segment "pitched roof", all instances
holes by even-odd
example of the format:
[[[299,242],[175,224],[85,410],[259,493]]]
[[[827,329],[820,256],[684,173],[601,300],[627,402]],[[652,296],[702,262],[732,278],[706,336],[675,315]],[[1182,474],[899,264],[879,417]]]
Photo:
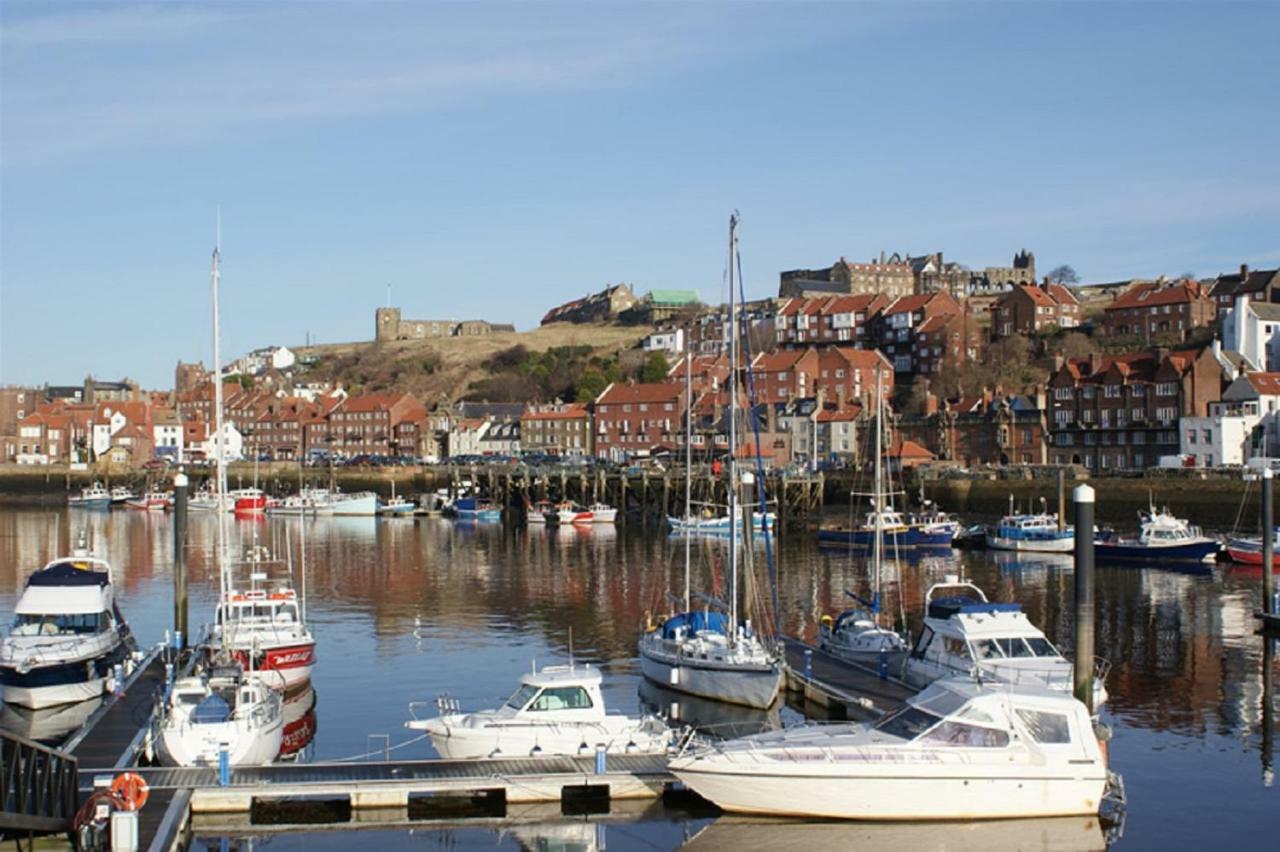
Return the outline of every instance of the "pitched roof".
[[[568,420],[581,419],[587,417],[589,412],[586,403],[569,403],[558,407],[541,410],[527,408],[521,418],[523,420]]]
[[[777,349],[770,352],[763,352],[756,356],[751,365],[753,371],[758,373],[769,372],[776,372],[789,370],[813,350],[807,349]]]
[[[1280,395],[1280,372],[1248,372],[1244,375],[1259,394],[1272,395]]]
[[[661,383],[646,383],[632,384],[612,383],[594,400],[597,405],[605,404],[662,403],[678,401],[683,392],[683,384],[678,382],[665,382]]]
[[[898,436],[894,439],[886,453],[887,457],[904,461],[921,460],[932,460],[937,457],[930,451],[915,441]]]
[[[1183,280],[1178,282],[1156,281],[1137,282],[1104,308],[1109,311],[1160,305],[1189,303],[1205,298],[1198,281]]]
[[[878,349],[862,349],[852,346],[836,346],[832,345],[824,348],[820,354],[825,355],[833,355],[841,357],[846,363],[855,368],[873,369],[878,365],[886,369],[892,365]]]
[[[1249,308],[1260,320],[1271,322],[1275,322],[1280,321],[1280,304],[1274,304],[1267,302],[1256,301],[1250,303]]]
[[[847,405],[843,408],[839,409],[825,409],[818,413],[816,420],[819,422],[846,422],[856,420],[860,415],[862,411],[862,405],[854,403]]]

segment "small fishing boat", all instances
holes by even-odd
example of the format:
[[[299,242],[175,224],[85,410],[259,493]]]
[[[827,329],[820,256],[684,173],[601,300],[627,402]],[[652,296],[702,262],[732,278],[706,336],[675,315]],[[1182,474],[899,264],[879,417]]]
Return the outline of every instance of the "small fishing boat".
[[[1069,694],[1073,687],[1073,665],[1027,617],[1018,603],[991,602],[979,587],[949,574],[943,582],[932,585],[926,592],[924,626],[902,665],[902,678],[915,688],[924,688],[938,679],[959,675],[978,675],[983,679],[1016,684],[1029,684]],[[1101,707],[1107,699],[1105,680],[1109,667],[1105,661],[1094,661],[1094,708]]]
[[[652,716],[635,717],[607,713],[601,688],[601,673],[597,668],[572,664],[565,666],[550,666],[523,675],[518,689],[502,707],[463,714],[452,699],[443,696],[435,702],[440,715],[425,719],[412,718],[405,727],[425,731],[442,758],[528,757],[594,754],[600,745],[611,754],[665,754],[672,743],[673,733],[660,718]],[[410,704],[411,716],[420,705]]]
[[[875,820],[970,820],[1098,814],[1109,780],[1105,756],[1085,705],[1069,695],[1031,684],[984,684],[966,676],[940,680],[872,724],[805,725],[722,742],[701,742],[669,762],[670,771],[689,788],[726,811],[808,818]]]
[[[332,514],[336,516],[363,516],[372,517],[376,515],[378,500],[377,495],[373,492],[364,492],[346,493],[338,492],[330,495],[330,502],[332,506]]]
[[[1137,536],[1101,538],[1094,543],[1095,557],[1098,561],[1116,561],[1197,562],[1214,561],[1222,547],[1220,542],[1204,535],[1198,526],[1192,526],[1187,521],[1174,516],[1166,509],[1158,511],[1153,505],[1148,512],[1140,513],[1140,530]]]
[[[825,528],[818,531],[819,545],[850,547],[858,549],[872,549],[877,530],[882,535],[885,546],[891,548],[926,548],[930,547],[949,548],[959,525],[951,520],[909,521],[891,507],[867,513],[865,522],[852,528]]]
[[[590,524],[594,521],[592,512],[571,501],[562,501],[544,513],[545,520],[549,524],[569,525],[574,524]]]
[[[412,517],[417,507],[414,502],[396,494],[394,481],[392,481],[391,488],[392,493],[389,499],[385,501],[378,499],[377,514],[381,516],[389,516]]]
[[[1245,537],[1229,536],[1224,548],[1232,562],[1242,565],[1259,567],[1263,565],[1262,544],[1261,537]],[[1280,568],[1280,544],[1273,548],[1272,567],[1273,571]],[[1280,543],[1280,534],[1279,530],[1273,538],[1274,542]]]
[[[125,505],[131,509],[155,512],[163,512],[171,508],[172,500],[170,493],[158,491],[148,491],[141,496],[128,500]]]
[[[680,535],[730,536],[731,528],[736,527],[736,535],[741,538],[745,529],[741,517],[737,518],[736,524],[731,522],[728,514],[718,515],[689,513],[682,517],[668,516],[667,520],[673,534]],[[776,515],[771,512],[766,513],[752,511],[752,528],[755,533],[762,533],[767,525],[771,532],[776,531]]]
[[[135,496],[131,489],[125,486],[115,486],[110,489],[110,502],[111,506],[122,506]]]
[[[1035,514],[1011,514],[1004,516],[995,527],[987,532],[986,542],[989,549],[1024,552],[1069,553],[1074,551],[1074,526],[1066,525],[1060,529],[1057,514],[1043,513]]]
[[[115,601],[110,564],[89,554],[81,547],[71,556],[56,559],[31,575],[15,607],[15,617],[7,636],[0,643],[0,683],[3,687],[5,702],[36,709],[82,701],[102,695],[105,681],[115,665],[124,661],[134,647],[131,632]]]
[[[72,508],[89,509],[96,509],[109,508],[112,501],[112,493],[100,483],[94,481],[92,485],[82,488],[78,495],[69,495],[67,499],[67,505]]]
[[[592,504],[588,509],[592,515],[592,523],[597,524],[611,524],[616,523],[617,509],[604,503],[597,502]]]
[[[554,511],[554,504],[548,500],[542,500],[532,503],[526,503],[526,521],[529,526],[547,526],[547,513]]]
[[[457,519],[463,521],[491,523],[501,521],[501,508],[494,504],[486,501],[481,501],[475,497],[461,497],[454,501],[453,510]]]
[[[241,489],[235,497],[233,505],[235,514],[242,515],[264,514],[268,504],[268,499],[264,492],[257,488]]]

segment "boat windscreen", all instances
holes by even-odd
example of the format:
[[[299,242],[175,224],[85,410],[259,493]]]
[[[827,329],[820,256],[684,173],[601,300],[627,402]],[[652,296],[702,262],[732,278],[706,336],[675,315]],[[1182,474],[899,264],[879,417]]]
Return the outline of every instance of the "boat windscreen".
[[[942,721],[940,717],[910,704],[905,704],[877,721],[872,727],[882,733],[905,740],[912,740]]]
[[[539,690],[539,687],[527,684],[520,687],[511,697],[507,702],[507,706],[517,710],[522,710]]]
[[[1034,655],[1038,657],[1059,657],[1060,653],[1046,638],[1040,637],[1025,637],[1025,641],[1030,647]]]

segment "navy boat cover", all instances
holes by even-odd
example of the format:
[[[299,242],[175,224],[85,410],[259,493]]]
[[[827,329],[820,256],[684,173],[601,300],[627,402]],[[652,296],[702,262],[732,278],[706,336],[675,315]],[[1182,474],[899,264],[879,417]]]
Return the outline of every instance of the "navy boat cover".
[[[663,623],[663,639],[674,639],[676,628],[688,626],[690,635],[695,635],[701,632],[713,632],[728,635],[728,620],[724,613],[713,611],[699,610],[677,614]]]
[[[107,586],[109,577],[106,572],[94,570],[91,563],[83,562],[78,563],[73,558],[56,562],[34,573],[28,580],[28,586]],[[84,568],[77,567],[77,564],[88,566]]]

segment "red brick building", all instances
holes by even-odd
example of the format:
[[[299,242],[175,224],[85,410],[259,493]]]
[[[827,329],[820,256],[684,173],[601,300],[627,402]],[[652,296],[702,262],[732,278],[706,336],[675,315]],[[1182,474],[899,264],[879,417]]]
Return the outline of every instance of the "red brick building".
[[[363,454],[398,456],[418,456],[421,452],[422,441],[428,419],[425,407],[409,394],[376,393],[347,397],[328,415],[332,451],[348,457]]]
[[[1160,456],[1179,453],[1179,419],[1184,416],[1207,416],[1209,403],[1220,399],[1223,381],[1222,368],[1209,347],[1196,350],[1159,350],[1115,356],[1095,356],[1063,362],[1049,381],[1052,438],[1050,452],[1055,463],[1083,464],[1092,470],[1143,468],[1156,465]]]
[[[1044,464],[1049,460],[1047,417],[1044,396],[994,396],[989,391],[981,396],[939,403],[931,396],[927,399],[925,414],[899,417],[895,426],[899,434],[928,448],[940,462],[949,462],[966,467],[987,465]]]
[[[893,301],[881,293],[813,298],[792,298],[779,309],[775,318],[775,340],[778,345],[801,344],[864,344],[867,340],[869,320]]]
[[[996,339],[1017,334],[1030,335],[1053,329],[1064,329],[1077,327],[1081,320],[1081,306],[1074,294],[1065,286],[1046,281],[1040,284],[1016,284],[991,306],[991,335]]]
[[[757,355],[752,364],[757,402],[784,402],[789,399],[813,396],[817,391],[816,381],[819,375],[820,361],[817,351],[811,347],[778,349]]]
[[[919,336],[923,328],[926,335],[936,335],[943,330],[937,322],[926,325],[930,321],[943,317],[962,316],[963,308],[948,292],[938,292],[900,298],[884,309],[872,320],[869,336],[870,342],[883,353],[893,366],[895,372],[902,374],[914,374],[926,365],[932,367],[935,359],[931,356],[925,357],[921,355]],[[931,347],[935,337],[928,337]]]
[[[585,403],[556,403],[528,405],[520,419],[520,434],[521,450],[525,452],[540,452],[555,455],[592,455],[591,413]]]
[[[815,394],[820,393],[825,399],[834,403],[837,409],[845,409],[847,404],[868,402],[874,404],[877,367],[881,373],[880,380],[882,392],[886,399],[891,397],[894,385],[894,373],[892,365],[881,352],[871,349],[859,349],[849,346],[829,346],[818,350],[818,375],[815,384]]]
[[[611,383],[594,401],[594,452],[598,457],[620,460],[640,452],[648,452],[657,446],[673,447],[682,444],[685,409],[685,390],[683,381],[646,384]]]
[[[1210,326],[1216,319],[1217,307],[1209,292],[1198,281],[1186,280],[1171,282],[1162,279],[1136,283],[1105,308],[1102,329],[1106,336],[1136,336],[1142,338],[1172,335],[1184,340],[1194,328]]]

